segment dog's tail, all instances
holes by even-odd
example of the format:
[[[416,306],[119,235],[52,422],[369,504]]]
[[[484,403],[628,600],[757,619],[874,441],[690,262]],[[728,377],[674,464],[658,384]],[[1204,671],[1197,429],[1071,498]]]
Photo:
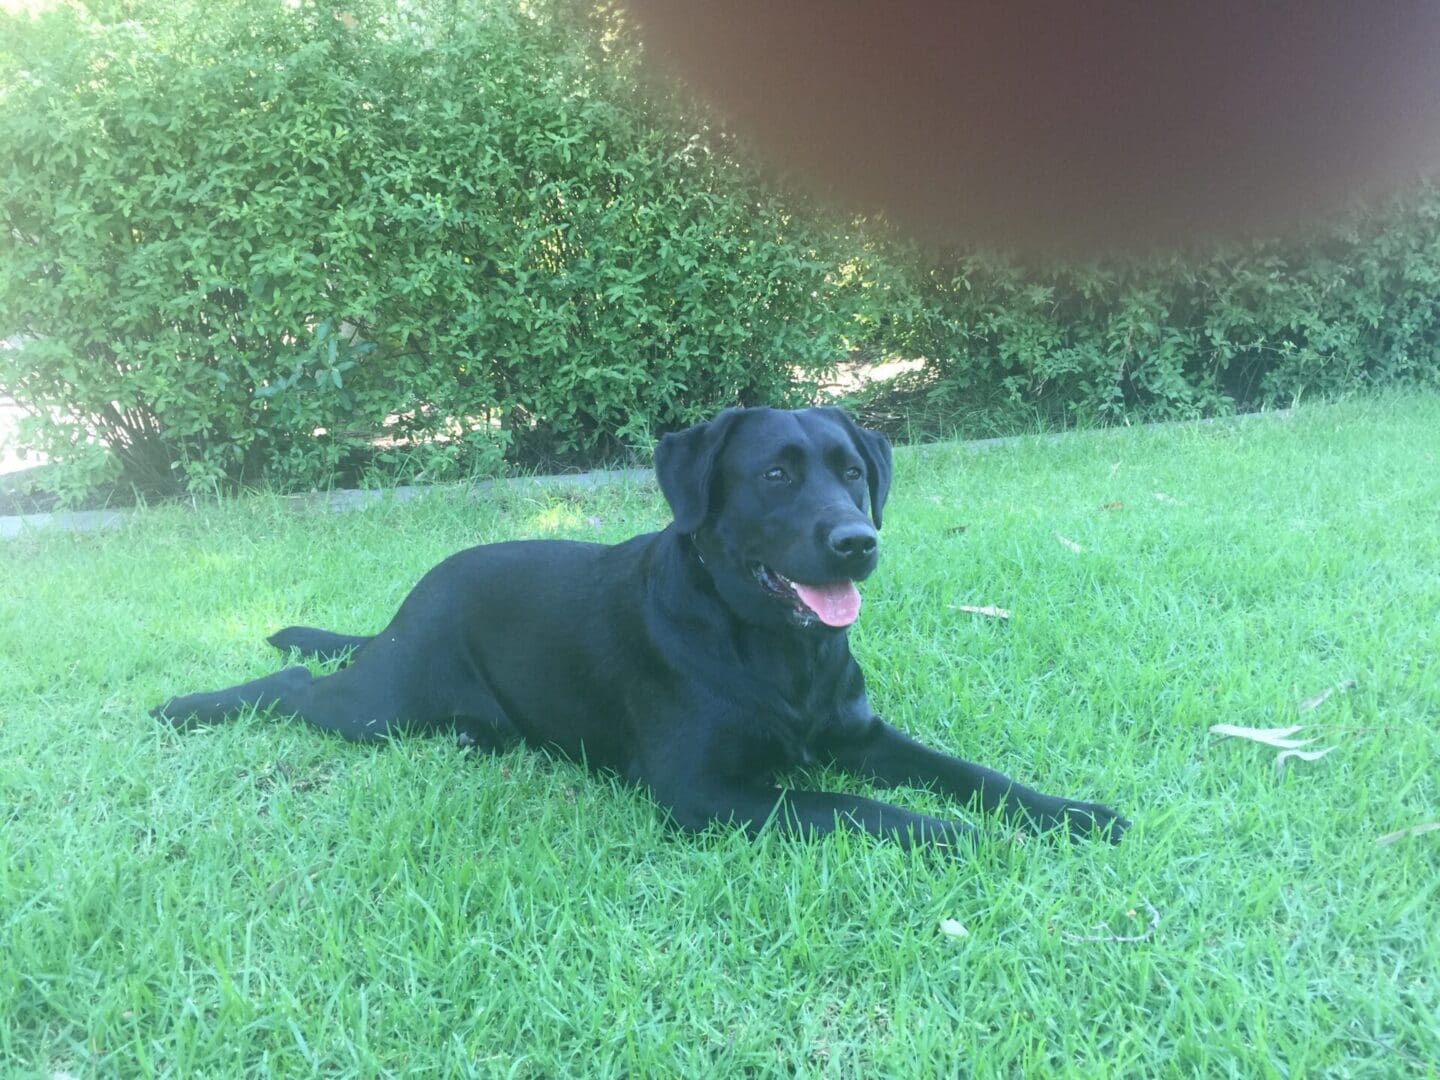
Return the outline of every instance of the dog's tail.
[[[267,641],[284,654],[293,649],[297,650],[302,658],[326,661],[337,660],[347,661],[352,653],[370,641],[372,636],[346,635],[309,627],[289,626],[268,637]]]

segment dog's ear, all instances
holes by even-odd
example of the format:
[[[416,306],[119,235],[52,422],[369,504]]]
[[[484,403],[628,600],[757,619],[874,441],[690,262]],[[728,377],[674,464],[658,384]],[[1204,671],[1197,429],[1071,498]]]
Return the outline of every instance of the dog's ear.
[[[672,511],[676,528],[682,533],[692,533],[702,525],[708,513],[714,467],[726,440],[744,409],[725,409],[715,419],[663,436],[656,449],[654,459],[655,473],[662,492]]]
[[[870,497],[870,514],[877,530],[882,526],[883,508],[888,496],[893,470],[893,458],[891,444],[883,434],[860,427],[841,409],[833,407],[823,407],[819,411],[838,420],[847,431],[857,452],[865,463]]]

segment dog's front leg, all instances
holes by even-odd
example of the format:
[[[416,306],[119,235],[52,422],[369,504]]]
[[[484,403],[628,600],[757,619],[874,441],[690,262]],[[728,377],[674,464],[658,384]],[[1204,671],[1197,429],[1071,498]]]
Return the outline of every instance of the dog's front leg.
[[[930,787],[968,805],[976,799],[984,813],[999,813],[1010,820],[1029,823],[1040,829],[1066,828],[1077,836],[1100,830],[1112,843],[1118,843],[1130,822],[1105,805],[1041,794],[994,770],[933,750],[874,717],[856,729],[842,728],[828,734],[821,747],[838,766],[881,784]]]
[[[906,847],[926,846],[963,851],[972,849],[976,830],[962,823],[925,816],[879,801],[846,794],[807,790],[783,790],[771,787],[711,782],[698,784],[667,783],[650,787],[657,800],[669,810],[672,820],[684,830],[699,831],[713,823],[735,824],[754,837],[767,824],[787,835],[817,836],[829,834],[839,827],[859,830]]]

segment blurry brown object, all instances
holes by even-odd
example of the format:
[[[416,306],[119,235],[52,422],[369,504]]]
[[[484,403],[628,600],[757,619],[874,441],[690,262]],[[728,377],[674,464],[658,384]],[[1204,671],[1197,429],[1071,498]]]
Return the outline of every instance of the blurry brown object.
[[[881,210],[921,238],[1088,251],[1196,238],[1257,227],[1274,231],[1360,195],[1397,186],[1440,161],[1440,4],[1215,0],[1207,3],[857,2],[826,0],[630,0],[653,65],[684,77],[773,166],[852,210]]]

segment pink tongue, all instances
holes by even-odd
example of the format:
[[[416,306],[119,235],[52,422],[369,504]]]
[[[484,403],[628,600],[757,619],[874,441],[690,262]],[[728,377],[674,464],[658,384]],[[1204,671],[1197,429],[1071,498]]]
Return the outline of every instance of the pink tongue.
[[[807,606],[827,625],[834,627],[850,626],[858,616],[861,604],[861,598],[853,582],[846,581],[840,583],[817,586],[791,582],[796,593]]]

